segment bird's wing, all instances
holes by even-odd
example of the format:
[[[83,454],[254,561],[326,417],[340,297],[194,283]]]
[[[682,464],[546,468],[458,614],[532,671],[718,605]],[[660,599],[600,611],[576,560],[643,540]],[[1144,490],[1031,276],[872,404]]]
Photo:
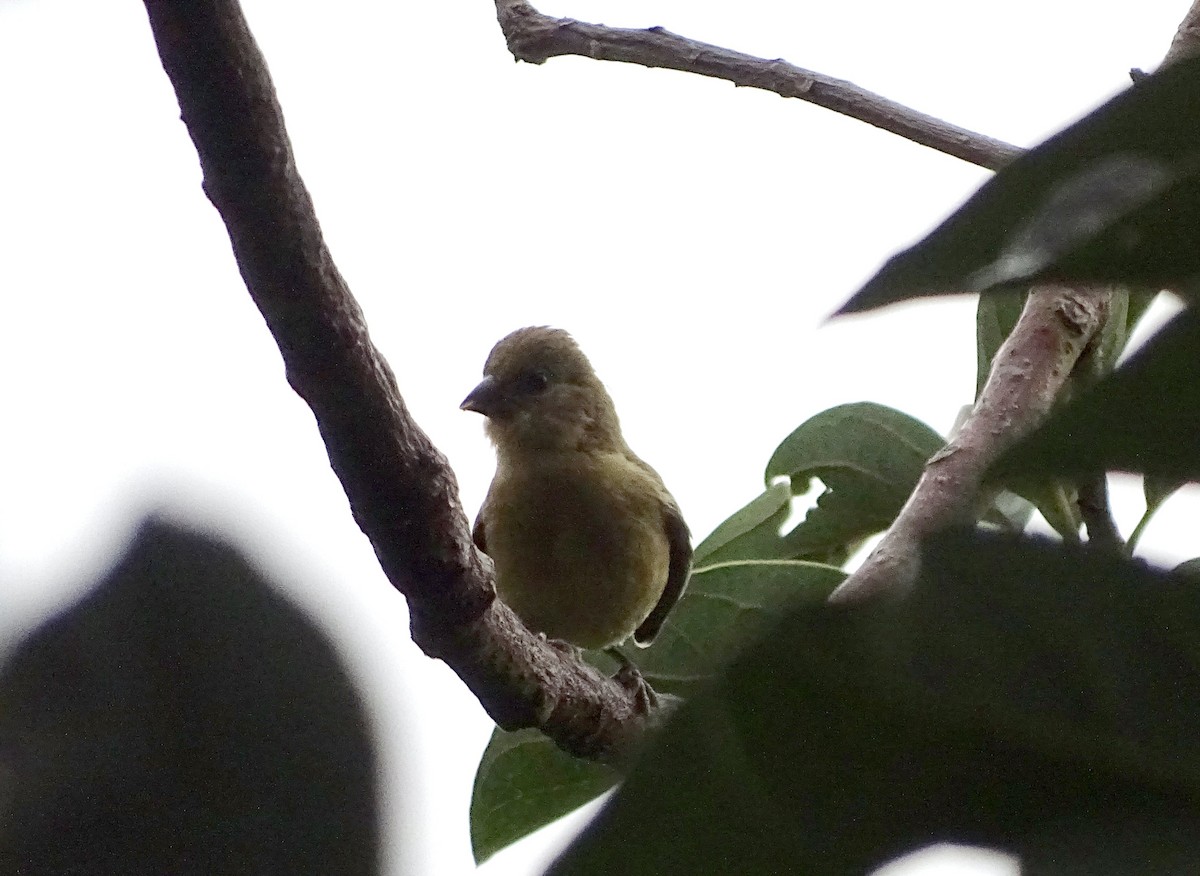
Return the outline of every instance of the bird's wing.
[[[667,582],[658,602],[651,612],[633,634],[634,642],[641,647],[648,646],[660,631],[669,613],[682,595],[690,575],[692,548],[689,530],[677,505],[672,501],[664,504],[664,525],[669,545],[669,568]]]
[[[486,554],[487,552],[485,526],[484,521],[487,504],[486,498],[477,516],[472,532],[472,538],[475,545],[479,550]]]

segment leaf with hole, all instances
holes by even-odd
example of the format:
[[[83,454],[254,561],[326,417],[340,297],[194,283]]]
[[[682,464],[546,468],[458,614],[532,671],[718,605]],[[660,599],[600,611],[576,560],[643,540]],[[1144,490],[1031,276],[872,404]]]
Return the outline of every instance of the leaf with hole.
[[[822,412],[801,425],[779,445],[768,464],[765,477],[768,483],[787,476],[794,494],[806,492],[813,478],[820,478],[826,489],[802,522],[782,537],[782,555],[800,558],[859,544],[863,539],[888,527],[920,478],[926,462],[943,446],[945,440],[927,425],[906,414],[876,403],[863,402],[843,405]]]

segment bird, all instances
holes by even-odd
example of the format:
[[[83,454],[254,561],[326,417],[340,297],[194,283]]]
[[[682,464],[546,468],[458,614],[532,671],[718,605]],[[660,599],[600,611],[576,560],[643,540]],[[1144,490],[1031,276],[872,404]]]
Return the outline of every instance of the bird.
[[[498,341],[486,359],[481,380],[459,407],[485,416],[485,431],[496,449],[497,468],[473,529],[473,543],[494,562],[496,593],[530,629],[579,648],[608,650],[628,667],[628,661],[614,648],[630,638],[640,647],[650,645],[687,587],[692,555],[690,533],[679,507],[656,471],[631,450],[624,439],[613,401],[585,355],[567,331],[546,326],[519,328]]]

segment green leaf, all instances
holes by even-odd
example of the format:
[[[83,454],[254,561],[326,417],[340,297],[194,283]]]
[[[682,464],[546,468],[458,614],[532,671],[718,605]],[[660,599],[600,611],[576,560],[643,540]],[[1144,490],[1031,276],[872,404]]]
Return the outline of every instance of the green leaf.
[[[1147,475],[1143,480],[1143,489],[1147,510],[1155,510],[1159,507],[1172,495],[1188,483],[1185,479],[1159,477],[1152,475]]]
[[[1200,271],[1200,249],[1195,244],[1194,229],[1200,225],[1200,62],[1193,58],[1148,77],[1002,169],[946,221],[915,246],[895,256],[842,307],[841,313],[861,311],[913,297],[981,291],[999,287],[1027,288],[1034,281],[1127,283],[1156,289],[1178,287]]]
[[[819,478],[827,488],[800,524],[781,538],[778,556],[798,557],[816,555],[858,544],[862,539],[889,526],[923,472],[926,461],[944,445],[944,439],[925,424],[904,413],[875,403],[863,402],[834,407],[815,416],[797,428],[776,450],[766,468],[767,483],[783,476],[789,477],[793,494],[807,492],[813,477]]]
[[[694,551],[693,567],[740,559],[759,558],[765,554],[770,556],[770,545],[779,540],[781,528],[790,512],[791,494],[787,483],[777,483],[768,486],[765,491],[718,526]]]
[[[1145,530],[1160,507],[1168,498],[1186,484],[1188,480],[1174,477],[1165,477],[1148,474],[1143,479],[1143,489],[1146,505],[1144,513],[1127,540],[1127,549],[1131,554],[1139,542]]]
[[[1053,414],[1044,425],[1010,451],[995,467],[995,474],[1003,480],[1015,475],[1083,476],[1096,471],[1119,470],[1147,473],[1167,481],[1200,479],[1200,383],[1195,376],[1195,363],[1200,360],[1200,318],[1188,310],[1176,317],[1108,377]]]
[[[470,810],[471,838],[476,863],[481,863],[503,848],[598,797],[616,784],[620,776],[611,768],[595,762],[577,759],[560,750],[536,729],[507,732],[497,729],[493,734],[477,770]]]
[[[985,522],[1013,532],[1022,532],[1030,520],[1035,509],[1035,505],[1027,499],[1017,494],[1004,489],[994,499],[981,519]]]
[[[1086,368],[1076,367],[1073,378],[1085,387],[1104,377],[1112,371],[1125,348],[1128,339],[1129,323],[1130,294],[1128,289],[1121,287],[1113,289],[1109,301],[1109,311],[1099,334],[1085,351],[1083,364]]]
[[[939,537],[923,559],[924,576],[908,600],[854,608],[800,607],[744,651],[715,685],[682,706],[595,820],[550,871],[555,876],[670,876],[700,873],[865,873],[916,847],[940,841],[966,842],[1015,852],[1031,872],[1190,873],[1200,852],[1200,751],[1193,742],[1200,719],[1200,590],[1135,562],[1059,543],[954,533]]]
[[[929,457],[943,446],[944,439],[927,425],[904,413],[876,403],[862,402],[837,406],[812,417],[792,432],[777,448],[767,466],[765,478],[769,483],[780,477],[789,477],[793,494],[805,493],[813,477],[823,477],[827,471],[843,471],[876,484],[878,492],[906,498]]]
[[[696,567],[744,559],[802,559],[840,565],[865,538],[889,525],[919,477],[926,460],[942,446],[942,439],[926,425],[898,411],[872,403],[856,403],[830,409],[801,424],[775,451],[766,471],[767,489],[721,524],[696,549],[694,560]],[[785,534],[780,531],[791,511],[791,495],[807,492],[813,478],[819,476],[827,488],[803,522]]]
[[[1129,291],[1129,299],[1126,316],[1126,328],[1125,333],[1127,341],[1149,307],[1160,293],[1158,289],[1135,288]]]
[[[693,693],[696,686],[727,661],[739,645],[752,639],[762,627],[791,606],[822,604],[846,575],[842,570],[824,564],[791,560],[745,560],[704,567],[694,572],[683,597],[652,646],[641,654],[638,662],[641,672],[656,690],[682,695]]]
[[[1060,481],[1047,480],[1032,485],[1021,483],[1010,486],[1014,491],[1032,503],[1038,510],[1046,521],[1060,536],[1069,541],[1077,541],[1083,521],[1078,504],[1078,490]]]
[[[841,570],[813,563],[793,561],[741,561],[708,566],[695,572],[684,595],[652,646],[636,655],[642,674],[658,693],[689,694],[714,673],[743,644],[792,605],[823,603],[845,576]],[[619,779],[614,770],[567,756],[539,732],[530,730],[511,733],[496,729],[477,771],[471,809],[472,842],[477,863],[485,860],[500,849],[578,808],[611,788]],[[601,652],[588,652],[589,659],[602,660]]]

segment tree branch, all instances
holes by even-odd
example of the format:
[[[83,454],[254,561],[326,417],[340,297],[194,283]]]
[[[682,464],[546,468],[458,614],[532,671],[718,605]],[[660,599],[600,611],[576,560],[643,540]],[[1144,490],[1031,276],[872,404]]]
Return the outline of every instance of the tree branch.
[[[927,463],[924,473],[896,520],[866,561],[833,592],[830,602],[857,602],[885,595],[901,596],[909,590],[919,574],[920,543],[927,535],[956,524],[974,524],[985,501],[983,475],[992,462],[1045,419],[1077,362],[1107,320],[1111,289],[1071,290],[1055,287],[1032,290],[1017,324],[993,360],[992,369],[973,410],[953,440]],[[1084,485],[1080,512],[1088,517],[1089,537],[1102,543],[1120,538],[1108,515],[1106,498],[1093,483]],[[1195,0],[1180,26],[1164,61],[1164,66],[1200,52],[1200,0]]]
[[[565,749],[579,755],[617,759],[626,754],[648,724],[630,692],[572,655],[565,654],[528,630],[495,596],[491,565],[474,549],[452,470],[408,412],[389,366],[370,339],[364,317],[327,250],[309,195],[299,175],[270,77],[236,0],[144,0],[163,66],[173,85],[203,170],[205,191],[225,222],[241,274],[281,351],[290,385],[310,406],[356,520],[372,544],[387,578],[408,600],[413,638],[427,654],[445,660],[463,679],[497,723],[505,728],[538,727]]]
[[[1200,53],[1200,2],[1194,2],[1185,15],[1179,26],[1165,57],[1162,66],[1166,66]]]
[[[927,463],[922,477],[887,533],[862,565],[833,592],[830,602],[856,602],[884,595],[904,595],[919,575],[920,543],[926,536],[951,526],[975,524],[984,501],[984,475],[991,463],[1045,419],[1071,374],[1073,366],[1106,321],[1111,297],[1111,289],[1069,290],[1057,287],[1043,287],[1032,290],[1016,326],[993,360],[991,371],[972,411],[952,440]]]
[[[756,88],[813,103],[894,133],[911,141],[994,171],[1023,152],[1019,147],[963,129],[908,108],[847,82],[794,66],[780,59],[768,60],[680,36],[657,27],[642,30],[615,28],[544,15],[524,0],[495,0],[498,21],[514,58],[538,65],[555,56],[573,55],[675,70],[730,81],[736,86]]]

